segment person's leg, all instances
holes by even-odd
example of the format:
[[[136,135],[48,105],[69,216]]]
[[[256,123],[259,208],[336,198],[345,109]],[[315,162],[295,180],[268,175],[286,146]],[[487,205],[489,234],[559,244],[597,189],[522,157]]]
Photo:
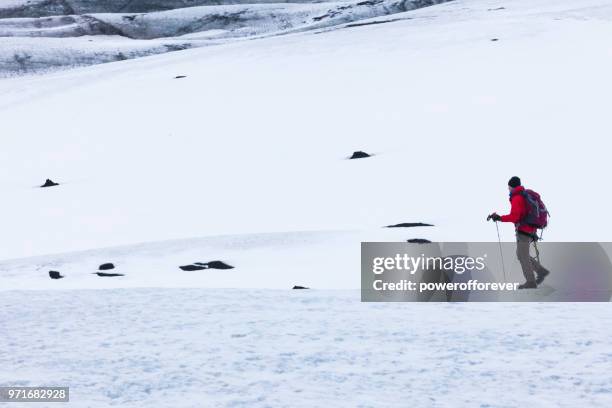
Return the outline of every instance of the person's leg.
[[[533,270],[537,272],[542,269],[543,269],[542,265],[539,262],[535,257],[530,257],[532,268]]]
[[[546,277],[550,273],[547,269],[543,267],[537,258],[533,257],[531,257],[531,261],[532,267],[536,274],[536,282],[538,285],[543,282]],[[537,247],[536,250],[537,252]]]
[[[530,247],[532,240],[532,238],[524,234],[517,233],[517,252],[516,250],[517,257],[521,265],[522,270],[527,283],[532,284],[536,284],[536,279],[534,273],[534,266],[532,261],[538,262],[530,256]]]

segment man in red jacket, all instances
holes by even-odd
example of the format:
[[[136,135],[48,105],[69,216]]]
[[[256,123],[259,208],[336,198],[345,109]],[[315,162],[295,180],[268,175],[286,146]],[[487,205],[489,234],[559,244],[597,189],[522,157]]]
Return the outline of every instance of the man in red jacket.
[[[501,216],[496,213],[489,215],[488,219],[492,219],[493,221],[510,222],[515,224],[517,243],[517,257],[521,265],[526,282],[518,287],[524,289],[536,288],[538,284],[542,282],[549,273],[539,262],[537,259],[530,256],[530,247],[531,243],[537,241],[537,229],[534,227],[521,222],[527,215],[529,207],[523,194],[525,188],[521,185],[521,181],[519,177],[513,176],[508,183],[508,187],[510,192],[511,210],[509,214]]]

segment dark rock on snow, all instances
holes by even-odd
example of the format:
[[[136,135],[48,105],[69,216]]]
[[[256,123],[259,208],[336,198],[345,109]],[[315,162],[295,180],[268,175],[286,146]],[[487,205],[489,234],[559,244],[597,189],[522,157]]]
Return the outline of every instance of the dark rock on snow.
[[[40,186],[42,188],[56,186],[60,184],[58,183],[56,183],[49,179],[48,178],[44,184]]]
[[[52,279],[61,279],[65,277],[61,275],[60,272],[56,271],[49,271],[49,277]]]
[[[492,39],[490,40],[494,42],[499,41],[499,39],[498,38],[494,38]]]
[[[381,21],[372,21],[360,23],[356,23],[348,24],[344,27],[348,28],[359,27],[363,26],[372,25],[382,24],[396,22],[402,20],[407,20],[411,18],[394,18],[396,19],[392,19]]]
[[[310,288],[302,286],[296,285],[291,289],[297,290],[300,289],[308,289]]]
[[[174,77],[176,78],[174,79],[182,79],[187,77],[184,75],[179,75]]]
[[[426,239],[416,238],[412,238],[414,239],[408,239],[407,242],[409,243],[413,243],[422,244],[431,243],[431,241]]]
[[[387,228],[404,228],[417,227],[434,226],[431,224],[430,224],[418,222],[416,223],[399,223],[401,224],[389,225],[385,227]]]
[[[211,261],[206,264],[204,264],[208,266],[208,268],[215,269],[224,269],[222,270],[229,269],[233,269],[234,267],[225,263],[221,261]]]
[[[187,265],[183,266],[179,266],[180,269],[184,271],[194,271],[208,269],[207,267],[194,265]]]
[[[179,268],[184,271],[192,271],[208,269],[220,269],[224,270],[229,269],[233,269],[234,267],[225,263],[221,261],[212,261],[205,263],[197,262],[193,264],[189,265],[181,266]]]
[[[99,266],[99,270],[111,270],[115,268],[114,264],[112,263],[105,263]]]
[[[124,274],[116,273],[112,273],[96,272],[95,274],[99,276],[100,277],[114,277],[125,276]]]
[[[355,151],[349,159],[352,159],[367,158],[372,156],[362,151]]]

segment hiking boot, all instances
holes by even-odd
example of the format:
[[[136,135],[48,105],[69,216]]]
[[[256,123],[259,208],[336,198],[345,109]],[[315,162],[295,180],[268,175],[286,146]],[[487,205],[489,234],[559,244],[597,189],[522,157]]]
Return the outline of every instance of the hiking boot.
[[[518,286],[518,289],[533,289],[537,288],[537,286],[536,282],[526,282]]]
[[[544,280],[550,273],[547,269],[543,268],[540,268],[536,273],[536,282],[538,285],[542,283]]]

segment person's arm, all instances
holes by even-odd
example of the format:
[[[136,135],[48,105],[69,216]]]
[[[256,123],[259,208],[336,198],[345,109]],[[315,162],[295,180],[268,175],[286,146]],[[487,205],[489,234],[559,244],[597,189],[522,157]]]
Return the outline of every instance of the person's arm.
[[[511,210],[509,214],[500,216],[500,221],[505,222],[518,223],[521,219],[525,209],[524,200],[520,195],[516,195],[512,198],[511,205]]]

